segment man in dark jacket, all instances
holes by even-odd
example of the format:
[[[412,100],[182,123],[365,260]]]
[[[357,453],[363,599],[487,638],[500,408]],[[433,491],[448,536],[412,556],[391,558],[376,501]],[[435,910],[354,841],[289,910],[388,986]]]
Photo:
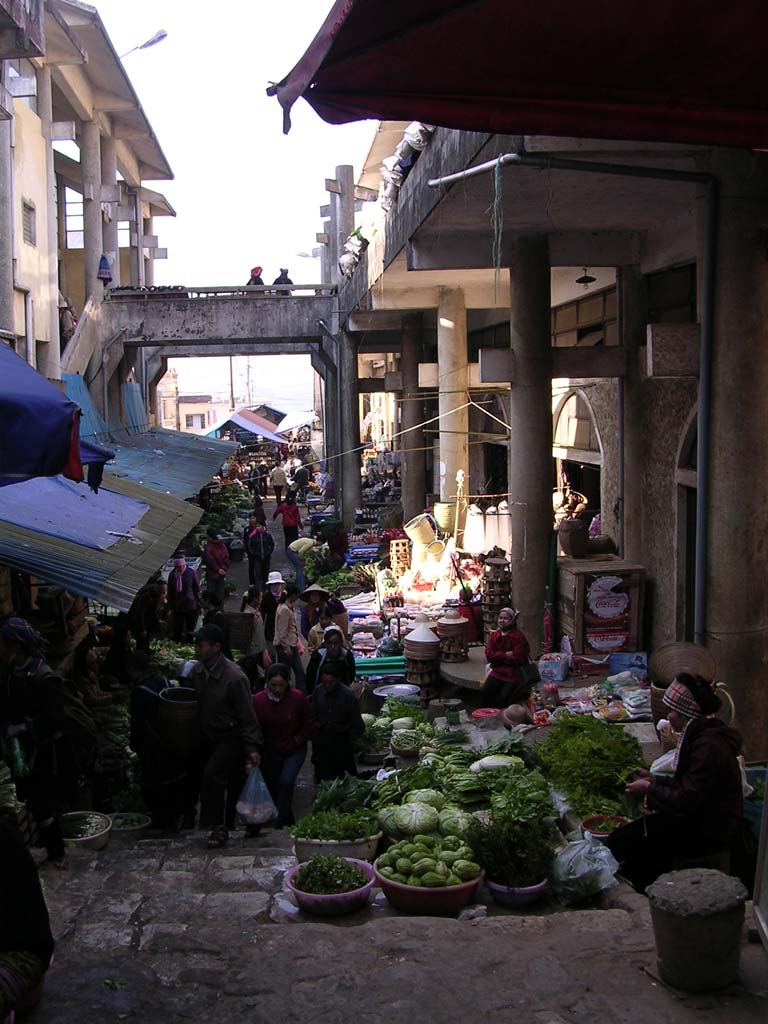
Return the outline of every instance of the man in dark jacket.
[[[322,676],[323,671],[330,665],[338,666],[339,681],[350,687],[356,677],[356,668],[354,654],[343,646],[343,635],[341,629],[336,625],[330,625],[324,630],[322,646],[312,654],[306,672],[306,689],[308,694],[312,694],[316,684]]]
[[[316,781],[343,777],[345,773],[357,776],[353,740],[363,735],[364,726],[357,699],[349,686],[341,682],[342,668],[338,663],[327,663],[323,667],[320,677],[320,685],[315,688],[311,700],[315,718],[316,729],[312,745]]]
[[[280,274],[273,282],[274,285],[291,285],[293,284],[292,280],[288,277],[288,268],[280,268]],[[278,289],[275,294],[279,295],[286,296],[291,294],[290,290],[282,289]]]
[[[194,631],[202,604],[199,580],[195,571],[187,565],[184,557],[180,556],[173,560],[174,569],[168,577],[167,590],[167,602],[173,616],[173,637],[175,641],[187,640]]]
[[[235,804],[244,780],[244,763],[259,764],[262,736],[253,710],[248,680],[242,670],[222,654],[224,638],[220,629],[214,625],[206,625],[196,632],[195,641],[198,660],[186,682],[198,692],[198,719],[201,735],[201,746],[196,761],[200,795],[200,825],[211,830],[208,839],[209,848],[223,847],[228,839],[228,828],[233,824]]]
[[[244,528],[243,541],[248,559],[250,585],[262,586],[269,575],[271,558],[275,547],[274,539],[264,526],[260,523],[255,515],[250,515],[249,524]]]

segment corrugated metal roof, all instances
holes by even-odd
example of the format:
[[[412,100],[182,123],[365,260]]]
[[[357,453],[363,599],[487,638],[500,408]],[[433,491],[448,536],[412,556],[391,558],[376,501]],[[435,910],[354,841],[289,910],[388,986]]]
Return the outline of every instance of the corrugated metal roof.
[[[106,473],[103,487],[148,505],[148,510],[130,531],[130,538],[121,538],[106,550],[92,548],[53,536],[0,521],[0,562],[70,591],[122,610],[128,610],[136,593],[176,549],[179,543],[203,515],[200,508],[148,488],[139,486]]]
[[[149,428],[139,385],[134,382],[125,382],[123,389],[125,422],[111,416],[109,430],[97,409],[82,377],[74,374],[63,374],[68,396],[78,404],[82,410],[81,435],[85,439],[106,442],[115,453],[115,461],[109,464],[110,472],[114,475],[180,498],[187,498],[195,494],[210,481],[228,455],[238,447],[235,443],[158,428]]]

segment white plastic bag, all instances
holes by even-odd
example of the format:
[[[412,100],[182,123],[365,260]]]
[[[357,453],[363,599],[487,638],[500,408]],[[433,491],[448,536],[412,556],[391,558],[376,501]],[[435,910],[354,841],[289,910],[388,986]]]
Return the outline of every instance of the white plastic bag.
[[[579,841],[571,842],[556,854],[553,865],[551,880],[554,891],[563,904],[568,905],[580,904],[602,891],[618,884],[614,876],[619,866],[609,849],[595,838],[590,837]]]
[[[250,825],[262,825],[277,815],[277,810],[274,804],[259,767],[253,766],[250,771],[249,775],[236,806],[237,813]]]

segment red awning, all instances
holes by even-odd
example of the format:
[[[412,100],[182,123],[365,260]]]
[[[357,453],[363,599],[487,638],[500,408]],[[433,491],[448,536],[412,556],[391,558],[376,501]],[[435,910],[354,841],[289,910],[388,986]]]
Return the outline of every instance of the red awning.
[[[598,0],[567,4],[560,0],[337,0],[312,44],[288,76],[269,90],[284,107],[284,131],[290,128],[290,107],[302,95],[326,122],[339,123],[368,118],[421,121],[446,127],[503,134],[532,134],[707,144],[768,149],[768,78],[764,45],[768,34],[768,4],[763,0],[741,0],[734,4],[702,4],[700,0]]]

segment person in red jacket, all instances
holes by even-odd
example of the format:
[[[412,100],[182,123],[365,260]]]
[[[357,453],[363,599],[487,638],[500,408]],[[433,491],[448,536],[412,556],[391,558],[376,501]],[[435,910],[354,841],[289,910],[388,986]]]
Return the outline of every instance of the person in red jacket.
[[[531,689],[529,684],[520,682],[517,669],[528,663],[530,655],[530,646],[525,636],[516,626],[518,613],[514,608],[506,607],[501,609],[498,616],[498,629],[489,636],[485,646],[486,658],[490,666],[490,672],[480,692],[489,707],[504,708],[513,703],[525,704],[530,696]]]
[[[212,527],[207,530],[207,542],[203,554],[203,560],[206,571],[206,588],[208,592],[216,595],[223,605],[225,597],[225,587],[226,579],[229,568],[229,551],[223,539]]]
[[[253,707],[263,735],[264,751],[261,763],[261,769],[278,811],[275,827],[279,829],[293,824],[295,820],[292,808],[293,791],[298,774],[307,756],[307,745],[314,730],[314,716],[310,702],[301,690],[289,687],[290,669],[282,663],[274,663],[267,671],[265,689],[253,696]]]
[[[296,504],[294,492],[289,491],[284,502],[280,503],[275,510],[273,514],[273,519],[282,514],[283,529],[286,549],[292,543],[298,539],[299,535],[299,530],[303,526],[299,506]]]

